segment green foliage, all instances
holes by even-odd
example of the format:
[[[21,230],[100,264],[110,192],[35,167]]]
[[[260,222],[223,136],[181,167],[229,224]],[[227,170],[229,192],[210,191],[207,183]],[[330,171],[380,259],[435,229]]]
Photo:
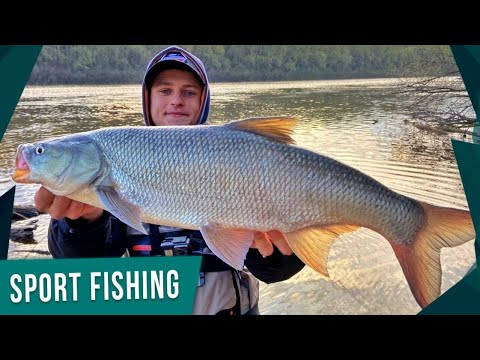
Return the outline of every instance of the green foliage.
[[[447,46],[363,45],[180,45],[201,58],[208,72],[209,78],[211,82],[260,81],[313,80],[339,78],[385,77],[397,76],[413,59],[427,57],[441,50],[454,61]],[[158,52],[169,45],[109,45],[99,46],[71,45],[50,45],[44,46],[30,78],[29,84],[81,84],[140,83],[149,60]],[[423,69],[412,69],[415,75],[422,75]]]

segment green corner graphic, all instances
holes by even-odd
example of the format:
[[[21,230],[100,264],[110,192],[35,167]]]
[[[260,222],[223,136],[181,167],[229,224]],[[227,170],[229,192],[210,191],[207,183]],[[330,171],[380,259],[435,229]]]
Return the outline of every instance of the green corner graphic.
[[[0,46],[0,77],[1,81],[0,90],[0,97],[2,105],[0,108],[0,139],[3,138],[4,133],[13,114],[39,54],[42,46]]]
[[[0,60],[1,62],[3,58],[7,56],[8,52],[9,53],[13,46],[1,46],[0,49]]]
[[[475,250],[478,264],[480,257],[480,242],[478,236],[480,232],[480,188],[478,184],[478,170],[480,166],[480,144],[474,139],[474,144],[458,141],[452,141],[453,146],[461,178],[477,236],[475,240]],[[480,314],[480,269],[475,265],[463,279],[419,314]],[[452,45],[451,48],[476,114],[476,122],[474,128],[474,134],[480,134],[478,116],[480,109],[480,82],[477,77],[480,72],[480,46],[468,46]]]
[[[480,85],[478,81],[478,72],[480,68],[480,45],[466,46],[451,46],[452,52],[456,61],[468,93],[473,107],[475,111],[477,120],[473,131],[477,136],[473,137],[473,142],[480,144],[480,124],[478,120],[478,115],[480,112]],[[477,251],[477,257],[479,255]]]
[[[480,67],[480,46],[450,46],[455,59],[473,106],[478,118],[480,102],[480,85],[478,81],[478,71]]]
[[[0,140],[2,139],[11,118],[39,54],[41,50],[42,46],[19,45],[20,46],[13,45],[11,46],[0,46],[0,104]],[[0,259],[6,259],[8,254],[9,236],[10,232],[12,211],[14,199],[15,188],[14,187],[0,197]]]

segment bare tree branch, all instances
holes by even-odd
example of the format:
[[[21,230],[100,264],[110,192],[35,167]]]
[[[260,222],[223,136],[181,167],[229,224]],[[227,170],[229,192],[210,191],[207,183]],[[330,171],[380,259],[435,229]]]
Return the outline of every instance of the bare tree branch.
[[[420,52],[402,67],[398,69],[397,76],[398,84],[390,94],[398,96],[399,113],[405,116],[405,121],[420,128],[431,129],[448,132],[461,132],[465,134],[472,134],[471,130],[476,120],[476,115],[452,54],[449,46],[435,46],[428,52]]]

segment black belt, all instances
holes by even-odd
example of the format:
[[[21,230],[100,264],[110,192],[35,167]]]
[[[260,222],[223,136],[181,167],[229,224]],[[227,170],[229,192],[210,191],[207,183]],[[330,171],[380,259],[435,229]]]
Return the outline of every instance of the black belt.
[[[202,256],[202,260],[200,268],[200,272],[218,272],[230,270],[233,268],[231,267],[216,256],[212,254],[203,254]]]

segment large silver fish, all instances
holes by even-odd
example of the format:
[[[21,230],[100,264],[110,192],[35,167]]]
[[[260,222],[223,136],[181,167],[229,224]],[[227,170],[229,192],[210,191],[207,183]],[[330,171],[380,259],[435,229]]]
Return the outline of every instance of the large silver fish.
[[[364,227],[377,231],[389,241],[399,261],[415,299],[424,308],[440,295],[441,287],[440,248],[447,246],[457,246],[476,237],[469,211],[435,206],[400,195],[363,173],[333,159],[296,146],[291,137],[296,120],[291,118],[251,118],[220,125],[169,127],[124,127],[106,128],[18,146],[14,179],[17,183],[39,183],[52,192],[107,210],[127,224],[145,233],[142,222],[160,224],[200,230],[211,250],[232,267],[241,268],[253,238],[253,231],[280,233],[286,238],[293,251],[308,265],[326,276],[329,249],[339,235]]]

